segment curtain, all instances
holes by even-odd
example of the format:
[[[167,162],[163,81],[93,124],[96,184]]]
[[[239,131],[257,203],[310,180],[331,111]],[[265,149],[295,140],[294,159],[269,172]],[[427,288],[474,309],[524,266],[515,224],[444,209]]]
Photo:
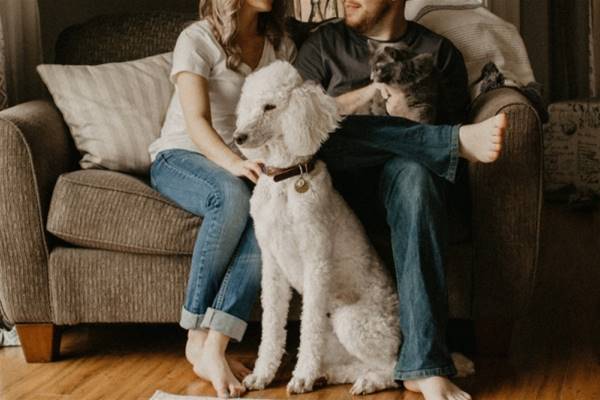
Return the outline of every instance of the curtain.
[[[590,93],[591,97],[599,98],[600,94],[600,0],[591,0],[589,6],[589,34],[590,78]]]
[[[589,0],[574,1],[570,0],[550,0],[550,69],[551,79],[550,86],[551,101],[554,102],[562,100],[586,98],[590,96],[589,33]]]
[[[295,17],[300,20],[305,21],[318,21],[326,19],[339,17],[343,16],[343,0],[294,0],[294,5]]]
[[[9,106],[40,97],[43,89],[35,68],[42,62],[42,51],[38,4],[37,0],[0,0],[0,63],[0,109],[2,105],[3,97],[5,102]]]
[[[4,37],[3,33],[2,22],[0,18],[0,110],[6,108],[8,104],[8,97],[6,85],[6,74],[5,55],[4,57],[5,52]]]

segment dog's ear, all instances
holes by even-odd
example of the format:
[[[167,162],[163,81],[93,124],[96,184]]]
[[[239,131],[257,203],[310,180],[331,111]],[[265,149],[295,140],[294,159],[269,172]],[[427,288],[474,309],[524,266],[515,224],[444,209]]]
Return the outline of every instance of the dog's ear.
[[[341,117],[338,112],[335,99],[324,92],[320,85],[310,81],[306,81],[300,86],[292,90],[287,107],[280,119],[284,140],[289,151],[296,156],[309,156],[315,154],[322,144],[337,127]]]

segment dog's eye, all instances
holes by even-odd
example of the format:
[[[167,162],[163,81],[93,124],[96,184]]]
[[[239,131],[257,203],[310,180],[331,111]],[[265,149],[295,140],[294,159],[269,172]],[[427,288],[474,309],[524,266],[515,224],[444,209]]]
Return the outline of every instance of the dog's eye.
[[[264,105],[263,109],[265,112],[270,111],[276,108],[276,105],[271,104],[268,104]]]

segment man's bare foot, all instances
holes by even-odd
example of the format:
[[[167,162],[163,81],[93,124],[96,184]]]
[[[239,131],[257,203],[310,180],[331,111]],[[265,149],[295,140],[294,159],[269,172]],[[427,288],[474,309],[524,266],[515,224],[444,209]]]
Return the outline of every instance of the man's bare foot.
[[[185,352],[185,356],[189,363],[193,365],[197,363],[200,356],[206,339],[208,334],[207,330],[188,330],[188,339],[186,343]]]
[[[473,162],[482,162],[489,163],[497,160],[501,152],[503,145],[503,140],[508,123],[506,114],[502,113],[482,122],[470,125],[461,126],[459,133],[459,152],[461,157]]]
[[[425,378],[412,380],[407,380],[403,381],[405,388],[414,392],[421,392],[426,400],[470,400],[471,396],[467,393],[463,391],[451,382],[448,378],[440,376],[434,376]]]

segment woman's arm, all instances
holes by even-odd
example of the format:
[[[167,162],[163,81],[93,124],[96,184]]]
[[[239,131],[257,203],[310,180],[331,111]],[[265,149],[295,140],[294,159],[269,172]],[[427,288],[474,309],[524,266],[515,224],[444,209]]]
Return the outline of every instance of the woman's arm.
[[[256,183],[261,170],[258,163],[243,159],[233,152],[223,141],[212,125],[207,80],[202,76],[189,72],[180,72],[175,78],[181,104],[186,123],[187,131],[194,143],[203,155],[236,176],[244,176]]]

